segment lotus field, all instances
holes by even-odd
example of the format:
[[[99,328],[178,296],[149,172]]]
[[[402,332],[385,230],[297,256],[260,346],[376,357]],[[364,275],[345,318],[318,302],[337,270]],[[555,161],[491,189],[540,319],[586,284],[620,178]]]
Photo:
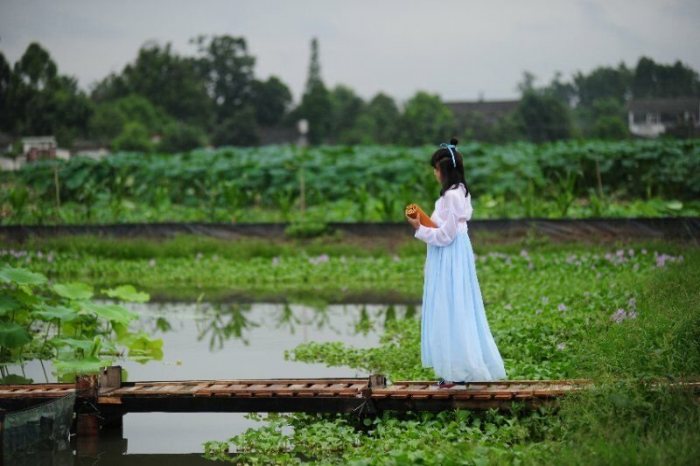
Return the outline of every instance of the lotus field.
[[[0,172],[0,221],[4,224],[71,224],[179,221],[258,222],[299,220],[301,209],[305,219],[327,222],[402,221],[402,209],[409,201],[429,206],[437,195],[428,163],[433,147],[335,146],[301,149],[291,146],[268,146],[263,148],[202,150],[179,154],[120,153],[98,161],[78,156],[67,162],[48,161],[26,165],[20,172]],[[700,141],[661,140],[609,142],[595,141],[568,141],[540,145],[525,143],[496,146],[473,143],[459,146],[464,155],[467,179],[474,197],[475,218],[555,218],[692,216],[700,214]]]

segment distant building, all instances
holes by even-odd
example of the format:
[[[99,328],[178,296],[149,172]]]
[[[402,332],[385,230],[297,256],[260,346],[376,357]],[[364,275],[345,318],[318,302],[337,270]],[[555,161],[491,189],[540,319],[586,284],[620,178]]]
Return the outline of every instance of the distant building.
[[[81,156],[96,159],[102,159],[110,154],[110,150],[106,145],[96,141],[78,139],[73,142],[72,148],[72,156]]]
[[[668,133],[678,136],[690,137],[700,135],[700,98],[659,98],[655,99],[634,99],[628,102],[627,106],[629,130],[633,135],[652,138]]]
[[[477,101],[453,101],[444,103],[453,113],[458,121],[469,119],[472,115],[479,115],[483,120],[485,124],[491,125],[496,123],[503,118],[512,113],[516,110],[520,100],[499,100],[489,101],[479,100]]]
[[[41,159],[50,159],[57,158],[68,159],[70,155],[68,151],[62,150],[58,150],[56,140],[54,136],[38,136],[36,137],[28,137],[22,138],[22,154],[26,159],[27,162],[32,162]]]
[[[259,145],[282,144],[293,144],[297,142],[299,138],[299,133],[295,128],[285,127],[263,127],[258,130],[259,138]]]

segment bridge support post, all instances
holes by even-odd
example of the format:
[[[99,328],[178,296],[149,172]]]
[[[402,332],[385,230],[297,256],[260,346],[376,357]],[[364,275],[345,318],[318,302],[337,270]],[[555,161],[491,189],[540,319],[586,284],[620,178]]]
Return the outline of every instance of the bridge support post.
[[[362,390],[361,394],[363,399],[363,403],[356,411],[360,420],[362,421],[367,417],[371,417],[381,415],[381,412],[378,410],[372,397],[372,390],[375,388],[382,388],[386,386],[386,377],[381,374],[371,374],[368,380],[367,387]]]
[[[104,395],[121,386],[121,366],[112,366],[107,368],[103,368],[99,375],[77,376],[76,381],[76,389],[80,402],[78,406],[75,428],[77,436],[77,449],[80,456],[96,457],[106,444],[111,448],[126,451],[126,441],[123,437],[123,411],[117,406],[111,407],[99,406],[98,397]],[[105,439],[110,437],[110,441],[101,446],[99,438]],[[111,439],[122,440],[115,442]]]

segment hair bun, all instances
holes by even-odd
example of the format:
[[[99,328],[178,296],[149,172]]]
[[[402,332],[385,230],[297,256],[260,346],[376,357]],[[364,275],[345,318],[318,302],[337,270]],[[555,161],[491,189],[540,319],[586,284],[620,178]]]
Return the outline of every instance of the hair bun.
[[[454,137],[450,139],[450,144],[455,145],[455,147],[458,143],[458,140]]]

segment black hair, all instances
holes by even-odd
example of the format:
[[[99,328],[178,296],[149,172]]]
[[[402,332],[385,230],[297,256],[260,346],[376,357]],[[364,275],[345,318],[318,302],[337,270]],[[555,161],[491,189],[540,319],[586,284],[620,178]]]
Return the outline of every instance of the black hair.
[[[455,149],[451,149],[454,153],[454,165],[452,155],[449,148],[441,147],[433,153],[430,161],[430,165],[439,170],[442,187],[440,193],[441,197],[447,190],[457,188],[460,182],[464,184],[466,192],[465,196],[469,195],[469,189],[466,182],[464,174],[463,158],[460,152]],[[455,138],[451,138],[450,144],[457,146],[458,140]]]

